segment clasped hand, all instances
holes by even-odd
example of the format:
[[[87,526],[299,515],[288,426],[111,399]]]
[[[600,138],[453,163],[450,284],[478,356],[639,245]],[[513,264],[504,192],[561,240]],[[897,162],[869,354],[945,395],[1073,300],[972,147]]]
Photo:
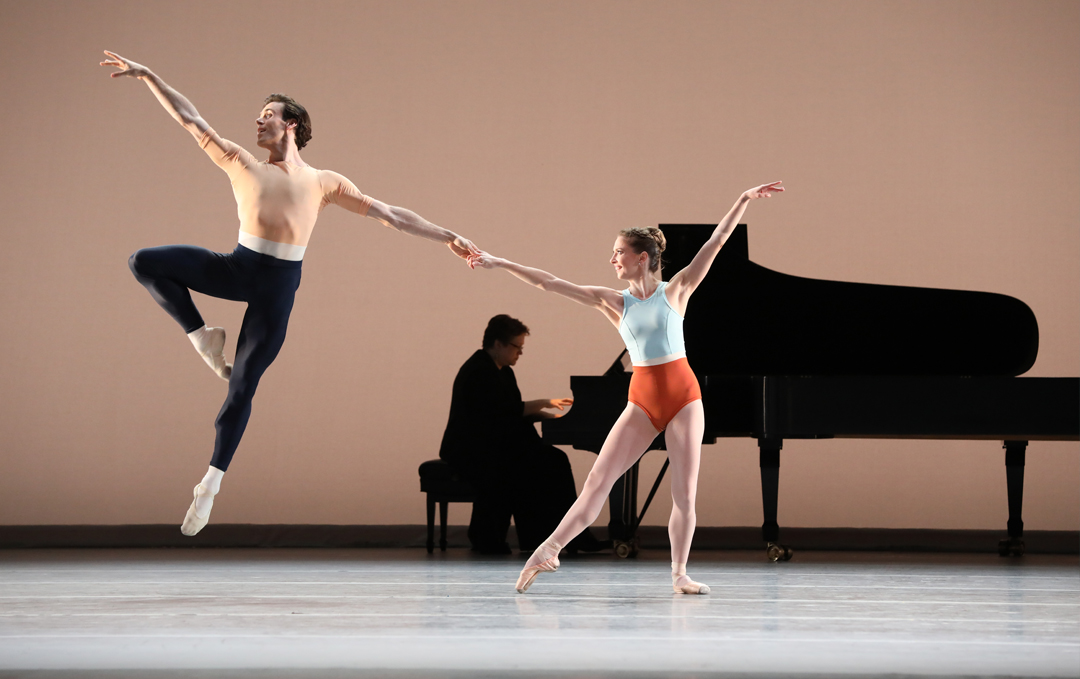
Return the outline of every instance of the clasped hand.
[[[478,250],[476,254],[470,254],[466,259],[468,266],[472,269],[481,268],[492,269],[498,266],[500,259],[491,255],[484,251]]]
[[[447,247],[457,256],[467,261],[471,258],[478,255],[483,252],[470,240],[461,236],[457,236],[453,241],[447,243]]]

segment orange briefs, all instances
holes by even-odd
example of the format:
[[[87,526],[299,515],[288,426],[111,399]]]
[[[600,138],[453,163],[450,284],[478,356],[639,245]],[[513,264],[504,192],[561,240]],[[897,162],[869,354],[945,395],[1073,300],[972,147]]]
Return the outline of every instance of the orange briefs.
[[[669,362],[652,366],[634,366],[629,389],[628,401],[641,408],[658,431],[663,431],[678,412],[689,403],[702,398],[699,383],[685,357]]]

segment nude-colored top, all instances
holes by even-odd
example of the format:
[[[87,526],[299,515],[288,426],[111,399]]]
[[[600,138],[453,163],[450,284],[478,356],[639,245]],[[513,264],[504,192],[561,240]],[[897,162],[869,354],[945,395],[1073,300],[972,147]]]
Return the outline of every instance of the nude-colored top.
[[[301,246],[307,245],[319,214],[327,204],[333,203],[365,216],[373,200],[360,192],[354,184],[345,177],[333,171],[297,166],[284,161],[273,163],[256,160],[252,154],[233,142],[223,139],[212,129],[207,129],[198,142],[213,161],[229,175],[238,207],[240,230],[266,240]]]

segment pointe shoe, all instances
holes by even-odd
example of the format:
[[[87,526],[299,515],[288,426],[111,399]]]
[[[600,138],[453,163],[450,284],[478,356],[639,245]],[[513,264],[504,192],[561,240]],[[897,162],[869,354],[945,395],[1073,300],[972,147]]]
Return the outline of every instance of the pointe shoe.
[[[196,504],[200,494],[200,489],[206,491],[206,487],[199,483],[194,489],[194,498],[187,512],[181,527],[181,532],[187,536],[194,536],[199,532],[207,525],[211,509],[206,512],[205,516],[201,516],[197,513]],[[202,495],[206,495],[204,491]]]
[[[673,589],[675,593],[688,594],[700,594],[702,595],[709,594],[711,590],[708,585],[690,580],[688,576],[682,575],[673,584]],[[684,578],[687,580],[681,584],[676,583]]]
[[[518,578],[515,588],[518,593],[525,593],[529,588],[537,576],[541,572],[553,572],[557,570],[560,564],[557,554],[556,555],[534,566],[524,568]]]
[[[227,381],[229,380],[232,370],[232,364],[226,362],[224,354],[224,349],[226,337],[224,328],[215,327],[217,328],[206,328],[210,335],[208,345],[204,350],[199,352],[205,361],[218,376]]]

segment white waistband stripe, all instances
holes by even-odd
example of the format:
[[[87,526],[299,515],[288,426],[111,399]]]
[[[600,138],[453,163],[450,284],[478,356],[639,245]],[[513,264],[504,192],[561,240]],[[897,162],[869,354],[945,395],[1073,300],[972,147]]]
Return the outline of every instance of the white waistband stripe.
[[[241,230],[238,236],[238,243],[243,246],[254,251],[280,259],[290,261],[302,261],[307,246],[302,246],[275,242],[258,237]]]

